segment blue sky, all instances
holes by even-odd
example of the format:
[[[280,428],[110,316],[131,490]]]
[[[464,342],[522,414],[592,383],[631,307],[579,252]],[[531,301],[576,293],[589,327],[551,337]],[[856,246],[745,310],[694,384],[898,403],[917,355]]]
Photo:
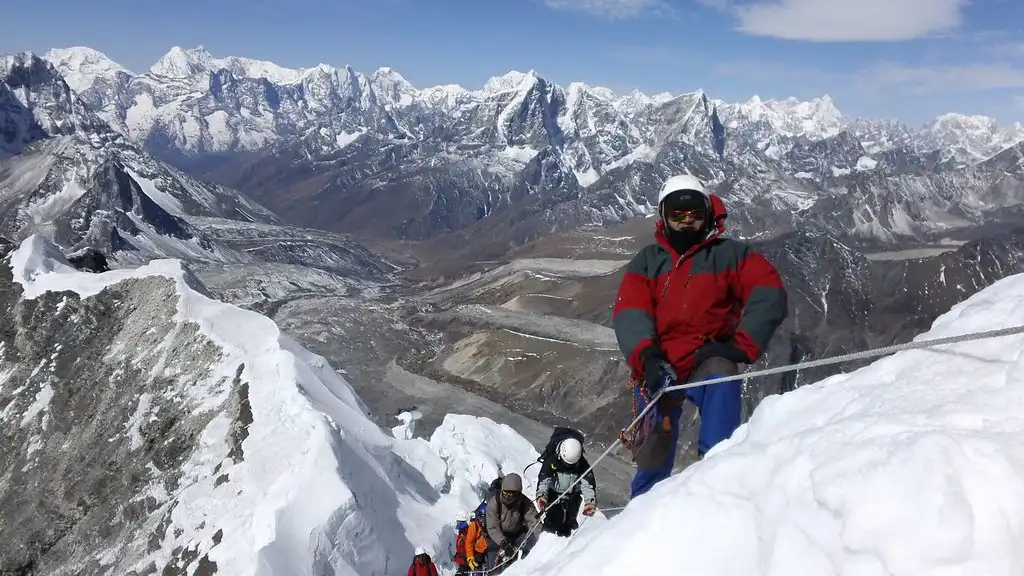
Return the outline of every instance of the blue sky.
[[[203,46],[215,56],[237,55],[270,60],[284,66],[349,65],[368,74],[380,66],[391,66],[418,87],[449,83],[478,88],[489,78],[512,69],[533,70],[561,85],[576,80],[613,89],[681,93],[703,88],[710,96],[730,100],[794,96],[803,99],[829,94],[843,114],[895,117],[916,125],[949,111],[993,116],[1003,123],[1024,120],[1024,0],[288,0],[178,0],[174,2],[35,0],[4,7],[5,19],[12,23],[0,37],[0,53],[79,45],[91,46],[136,72],[144,71],[172,46]]]

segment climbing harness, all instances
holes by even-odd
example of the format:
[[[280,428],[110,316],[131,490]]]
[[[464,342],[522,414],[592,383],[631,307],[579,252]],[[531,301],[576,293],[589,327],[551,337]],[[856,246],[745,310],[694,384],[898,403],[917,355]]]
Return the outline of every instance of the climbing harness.
[[[619,445],[627,431],[632,430],[665,393],[738,380],[753,378],[881,356],[901,351],[926,348],[1020,334],[1024,334],[1024,324],[1011,327],[925,340],[921,340],[870,349],[858,352],[749,372],[733,376],[719,377],[662,387],[628,426],[622,429],[618,437],[572,484],[549,504],[544,511],[539,514],[536,522],[523,539],[512,556],[480,574],[488,574],[504,566],[513,558],[521,556],[522,548],[537,527],[542,525],[543,518],[552,507],[574,488],[576,484]]]

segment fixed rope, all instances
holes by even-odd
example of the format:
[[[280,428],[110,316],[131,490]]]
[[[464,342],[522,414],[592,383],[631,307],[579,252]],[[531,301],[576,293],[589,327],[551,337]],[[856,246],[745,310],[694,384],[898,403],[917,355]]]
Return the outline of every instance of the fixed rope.
[[[1024,324],[1012,327],[969,333],[947,337],[915,341],[870,349],[858,352],[830,357],[744,373],[739,375],[713,378],[662,387],[630,424],[623,428],[622,433],[630,430],[640,422],[648,412],[666,392],[674,392],[692,388],[789,372],[811,368],[882,356],[901,351],[926,348],[1020,334],[1024,334]],[[575,486],[621,443],[621,436],[611,443],[570,486],[553,500],[538,517],[536,521],[511,556],[482,574],[488,574],[504,566],[519,554],[537,527],[542,525],[543,519],[551,508],[565,496],[571,492]]]

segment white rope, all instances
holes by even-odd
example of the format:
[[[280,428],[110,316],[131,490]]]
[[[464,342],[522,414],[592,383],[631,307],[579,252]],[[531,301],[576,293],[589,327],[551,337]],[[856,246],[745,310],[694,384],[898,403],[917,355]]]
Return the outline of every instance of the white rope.
[[[770,375],[810,368],[881,356],[905,350],[925,348],[1024,333],[1024,325],[965,334],[955,336],[910,342],[871,349],[849,354],[808,361],[796,364],[755,371],[735,376],[721,377],[665,387],[660,392],[669,392],[730,381]]]
[[[964,334],[948,337],[916,341],[870,349],[864,351],[777,367],[754,371],[734,376],[721,377],[662,387],[641,412],[622,432],[626,432],[638,424],[664,393],[727,382],[795,371],[810,368],[881,356],[905,350],[925,348],[1019,334],[1024,333],[1024,325]],[[487,574],[502,567],[519,554],[531,535],[542,522],[550,508],[572,490],[595,466],[615,449],[622,440],[617,438],[570,486],[551,502],[537,518],[536,523],[527,533],[513,555],[484,573]]]

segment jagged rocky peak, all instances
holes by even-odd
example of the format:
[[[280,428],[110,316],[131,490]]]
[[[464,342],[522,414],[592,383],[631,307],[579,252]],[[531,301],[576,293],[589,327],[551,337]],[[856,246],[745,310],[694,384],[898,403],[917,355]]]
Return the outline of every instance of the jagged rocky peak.
[[[502,75],[493,77],[486,82],[483,91],[489,93],[496,93],[514,90],[524,90],[541,81],[541,78],[535,70],[531,69],[526,72],[512,70]]]
[[[949,146],[893,124],[864,123],[842,116],[829,96],[808,100],[755,98],[743,103],[725,103],[702,91],[672,95],[617,94],[610,90],[575,82],[564,89],[532,70],[515,70],[491,79],[478,91],[449,85],[418,90],[391,68],[364,75],[349,67],[318,66],[294,71],[238,57],[214,58],[203,50],[178,48],[163,63],[179,73],[197,73],[190,81],[147,73],[124,85],[110,83],[90,92],[89,104],[125,134],[162,159],[230,186],[243,187],[259,201],[307,226],[331,226],[334,231],[359,232],[369,223],[368,190],[392,190],[397,204],[423,207],[423,213],[407,214],[393,230],[452,231],[507,209],[521,213],[501,215],[523,223],[536,216],[552,226],[617,223],[636,214],[653,181],[683,170],[702,175],[717,190],[742,206],[735,221],[764,231],[801,225],[830,232],[875,234],[886,242],[900,235],[892,227],[915,233],[947,225],[949,206],[950,180],[932,180],[909,187],[889,180],[904,175],[948,175],[956,189],[979,190],[979,198],[1004,198],[1006,194],[988,194],[996,176],[955,173],[958,166],[975,163],[999,151],[980,146]],[[835,186],[856,185],[880,212],[860,218],[852,207],[834,199]],[[351,217],[324,222],[318,214],[303,214],[300,199]],[[904,216],[932,218],[935,222],[909,223]],[[549,204],[529,200],[535,194],[548,197]],[[884,188],[892,201],[873,199]],[[993,213],[995,205],[976,210],[975,215]]]
[[[1004,149],[981,163],[980,166],[987,169],[998,170],[1009,175],[1013,175],[1020,176],[1024,175],[1024,140]]]
[[[571,81],[566,90],[567,94],[580,96],[585,95],[592,96],[609,104],[613,104],[621,99],[613,90],[599,86],[592,86],[583,82]]]
[[[846,175],[859,167],[865,167],[865,163],[860,160],[865,156],[865,152],[859,140],[848,131],[844,130],[834,136],[820,140],[811,140],[801,139],[781,158],[796,174],[811,174],[826,178]],[[874,166],[874,160],[866,161],[869,166]]]
[[[86,187],[87,193],[82,196],[71,209],[68,220],[71,228],[76,224],[90,227],[76,230],[87,237],[96,217],[106,222],[110,218],[115,219],[112,223],[115,227],[107,232],[115,235],[117,228],[128,231],[133,235],[140,235],[140,230],[135,223],[140,220],[149,226],[156,234],[187,240],[192,238],[188,224],[181,218],[170,212],[156,201],[162,198],[152,199],[130,174],[127,167],[118,159],[111,158],[101,164],[93,173]],[[119,242],[113,249],[118,250],[126,248]],[[169,202],[165,196],[164,203]]]
[[[381,67],[370,76],[369,81],[374,88],[391,102],[402,105],[411,103],[417,92],[414,86],[406,80],[403,76],[393,69],[389,67]]]
[[[781,100],[773,99],[763,100],[759,95],[755,95],[746,102],[732,104],[721,102],[723,120],[727,126],[737,126],[747,122],[765,122],[782,136],[791,137],[801,136],[813,139],[826,138],[837,134],[845,118],[828,95],[805,101],[790,97]]]
[[[946,113],[937,117],[927,128],[933,135],[938,136],[948,135],[951,133],[955,134],[964,131],[973,132],[977,133],[994,131],[999,129],[998,123],[995,119],[981,115],[970,115],[955,113]]]
[[[153,159],[119,134],[89,109],[49,63],[29,53],[5,59],[0,75],[0,126],[17,126],[17,134],[2,134],[3,148],[12,155],[0,159],[0,231],[16,240],[41,231],[73,249],[91,246],[104,251],[120,264],[170,256],[235,261],[246,258],[242,254],[217,245],[187,222],[187,215],[211,217],[244,218],[256,221],[277,221],[273,215],[238,192],[201,183]]]
[[[930,148],[949,149],[949,157],[961,162],[969,162],[984,159],[1024,139],[1024,130],[1019,123],[1011,126],[1000,126],[995,119],[986,116],[949,113],[938,117],[930,124],[923,127],[918,136],[921,145]]]
[[[19,153],[24,146],[48,136],[64,136],[75,135],[89,139],[96,145],[118,138],[116,134],[107,123],[94,114],[70,87],[52,64],[30,52],[0,57],[0,126],[9,126],[3,133],[9,152]]]
[[[184,49],[179,46],[173,46],[169,51],[150,67],[150,73],[157,76],[162,76],[170,78],[188,78],[201,72],[208,70],[208,66],[212,56],[201,46],[189,49]]]
[[[135,75],[129,70],[117,63],[101,52],[88,47],[80,46],[53,49],[44,54],[44,59],[52,63],[57,70],[61,72],[65,80],[72,89],[81,95],[88,90],[99,80],[116,78],[120,76],[131,77]]]

